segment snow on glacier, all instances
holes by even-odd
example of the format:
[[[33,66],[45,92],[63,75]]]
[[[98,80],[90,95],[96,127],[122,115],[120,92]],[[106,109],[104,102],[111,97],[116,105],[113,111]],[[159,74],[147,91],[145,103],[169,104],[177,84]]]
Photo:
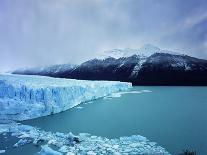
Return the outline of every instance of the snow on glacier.
[[[129,137],[122,137],[115,139],[109,139],[105,137],[93,136],[89,134],[85,133],[81,133],[77,136],[70,133],[62,133],[58,132],[54,133],[41,130],[31,126],[18,123],[9,123],[7,124],[0,124],[0,134],[4,133],[8,133],[20,139],[17,143],[17,147],[20,147],[29,143],[30,143],[36,146],[43,145],[41,150],[38,154],[51,154],[53,153],[58,155],[63,153],[72,154],[118,154],[134,154],[139,155],[143,154],[148,155],[170,155],[165,149],[160,146],[158,146],[155,142],[151,142],[146,138],[142,136],[138,135],[134,135]],[[49,147],[55,146],[57,149],[57,151]]]
[[[122,91],[126,91],[133,86],[129,83],[122,82],[102,81],[90,81],[70,79],[63,79],[47,77],[39,76],[25,75],[0,74],[0,118],[2,119],[21,120],[25,120],[35,118],[52,114],[64,111],[77,105],[81,103],[89,101],[112,94],[112,93]]]

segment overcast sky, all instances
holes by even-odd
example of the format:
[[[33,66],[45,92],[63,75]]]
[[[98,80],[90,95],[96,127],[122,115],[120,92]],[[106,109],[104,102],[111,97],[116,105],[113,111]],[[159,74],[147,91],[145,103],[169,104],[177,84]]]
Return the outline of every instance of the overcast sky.
[[[0,71],[11,70],[16,68],[36,66],[70,62],[73,63],[79,63],[94,56],[99,52],[116,48],[138,48],[145,44],[150,43],[164,49],[174,50],[202,58],[207,58],[207,0],[0,0]]]

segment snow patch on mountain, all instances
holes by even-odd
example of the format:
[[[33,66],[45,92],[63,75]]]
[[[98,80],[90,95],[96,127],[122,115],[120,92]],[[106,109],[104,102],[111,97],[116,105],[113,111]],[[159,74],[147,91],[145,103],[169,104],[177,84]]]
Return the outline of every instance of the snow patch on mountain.
[[[105,51],[98,56],[99,59],[105,59],[111,57],[117,59],[124,57],[129,57],[133,55],[137,55],[141,57],[142,58],[146,58],[156,53],[167,53],[171,54],[180,55],[179,53],[167,50],[161,49],[153,45],[149,44],[145,44],[145,45],[138,49],[133,49],[129,48],[123,49],[116,49]]]
[[[184,57],[180,55],[176,55],[164,54],[156,54],[154,55],[147,60],[148,63],[156,64],[160,64],[162,62],[168,62],[168,64],[167,65],[172,67],[178,70],[183,69],[187,71],[192,70],[191,66],[192,64],[187,61],[189,60]],[[163,57],[164,55],[164,59]]]
[[[61,112],[78,105],[78,104],[96,99],[102,97],[109,95],[114,92],[125,91],[133,86],[129,83],[120,82],[104,81],[91,81],[68,79],[63,79],[47,77],[39,76],[20,75],[0,74],[0,118],[2,119],[21,120],[25,120],[39,117]]]
[[[190,65],[188,65],[190,64],[186,62],[186,60],[181,57],[173,57],[174,63],[171,64],[172,67],[179,68],[181,67],[185,69],[186,70],[191,70],[192,69]]]
[[[104,51],[104,52],[100,54],[98,58],[101,59],[105,59],[111,57],[117,59],[121,58],[122,57],[127,57],[131,56],[135,54],[137,54],[137,50],[136,49],[132,49],[129,48],[125,49],[113,49],[108,51]]]
[[[147,57],[155,53],[159,53],[161,50],[161,49],[155,46],[150,44],[147,44],[143,46],[139,49],[138,48],[137,54],[142,56],[146,56]]]
[[[111,57],[117,59],[121,58],[122,57],[129,57],[133,55],[137,55],[139,56],[146,57],[151,55],[157,52],[159,52],[162,50],[160,49],[159,48],[149,44],[147,44],[145,45],[139,49],[132,49],[128,48],[124,49],[115,49],[107,51],[105,51],[99,55],[100,60],[101,59],[105,59],[109,57]]]
[[[147,59],[146,57],[140,57],[140,61],[136,64],[138,65],[135,65],[131,73],[130,78],[136,78],[138,75],[143,63],[145,63]]]

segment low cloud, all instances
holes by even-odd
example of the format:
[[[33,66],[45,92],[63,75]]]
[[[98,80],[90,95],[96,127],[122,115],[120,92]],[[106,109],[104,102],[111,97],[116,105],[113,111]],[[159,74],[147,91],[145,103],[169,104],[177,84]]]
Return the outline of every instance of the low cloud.
[[[61,63],[79,63],[90,58],[103,51],[115,48],[138,48],[147,43],[153,44],[162,48],[184,52],[194,56],[207,58],[206,36],[207,32],[206,28],[207,24],[207,14],[206,10],[207,4],[204,0],[182,0],[184,1],[176,0],[169,1],[163,0],[132,0],[126,1],[122,0],[112,1],[108,0],[104,1],[96,0],[85,1],[81,0],[36,0],[32,1],[24,0],[0,0],[0,53],[2,61],[0,61],[0,70],[8,70],[23,67],[28,67]]]

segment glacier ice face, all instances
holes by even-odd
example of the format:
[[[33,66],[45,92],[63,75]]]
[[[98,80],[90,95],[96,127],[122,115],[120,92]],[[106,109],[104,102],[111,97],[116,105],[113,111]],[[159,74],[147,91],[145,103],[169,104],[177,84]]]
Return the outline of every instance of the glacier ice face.
[[[102,97],[109,95],[115,92],[126,91],[133,86],[129,83],[118,82],[106,81],[89,81],[70,79],[63,79],[46,77],[40,76],[36,76],[4,74],[0,74],[0,119],[21,120],[25,120],[35,118],[52,114],[64,111],[77,105],[81,103],[86,102]]]
[[[155,142],[151,142],[146,138],[142,136],[138,135],[134,135],[129,137],[122,137],[115,139],[109,139],[105,137],[93,136],[89,134],[85,133],[80,133],[77,137],[71,133],[63,133],[55,132],[57,133],[48,132],[38,129],[34,127],[17,123],[11,123],[7,124],[0,124],[0,133],[11,133],[11,135],[21,139],[19,140],[22,144],[27,144],[28,139],[33,141],[33,143],[35,146],[37,140],[43,141],[38,144],[43,145],[40,154],[52,154],[56,155],[66,153],[69,155],[78,154],[113,154],[134,154],[139,155],[143,154],[148,155],[170,155],[165,149],[160,146],[158,146]],[[51,149],[50,146],[55,146],[58,150],[58,151]],[[17,145],[20,147],[23,145]]]

